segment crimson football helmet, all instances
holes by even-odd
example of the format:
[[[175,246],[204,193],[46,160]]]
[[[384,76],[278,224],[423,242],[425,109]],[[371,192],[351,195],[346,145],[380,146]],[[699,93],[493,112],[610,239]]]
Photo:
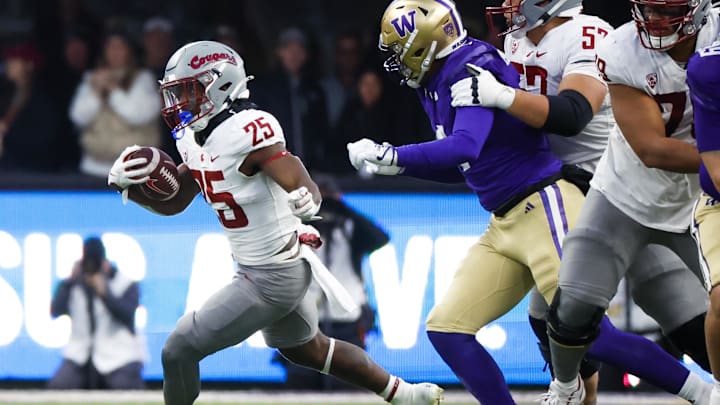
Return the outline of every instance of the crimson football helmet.
[[[495,24],[494,15],[504,15],[508,23],[508,28],[504,31],[500,32],[497,36],[503,36],[509,34],[516,38],[522,37],[528,31],[544,24],[554,17],[571,17],[580,14],[582,10],[582,0],[525,0],[519,1],[505,0],[501,6],[491,7],[486,7],[486,17],[489,26],[494,29]]]
[[[229,106],[234,99],[250,97],[247,82],[254,77],[246,75],[242,58],[232,49],[222,43],[211,41],[199,41],[184,45],[173,54],[167,63],[164,76],[160,83],[160,88],[164,102],[162,114],[169,127],[173,129],[174,134],[187,126],[194,131],[200,131],[206,127],[209,120]]]
[[[656,50],[667,50],[679,43],[694,37],[707,20],[707,13],[712,5],[710,0],[630,0],[632,4],[632,17],[635,22],[642,45],[646,48]]]

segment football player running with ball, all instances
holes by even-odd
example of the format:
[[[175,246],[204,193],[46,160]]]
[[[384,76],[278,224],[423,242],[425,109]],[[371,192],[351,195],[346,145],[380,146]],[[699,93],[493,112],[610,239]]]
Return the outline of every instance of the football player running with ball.
[[[701,251],[702,264],[709,277],[711,287],[710,296],[710,310],[706,319],[705,329],[713,374],[715,383],[710,398],[710,405],[720,405],[720,286],[720,239],[717,232],[720,227],[720,138],[717,133],[720,126],[720,36],[712,46],[699,50],[689,61],[687,71],[687,81],[692,99],[696,140],[702,161],[699,174],[700,182],[703,192],[694,209],[693,235]]]
[[[435,348],[471,394],[481,403],[495,405],[515,405],[500,369],[487,351],[474,337],[478,330],[508,312],[535,286],[549,304],[556,292],[563,237],[575,223],[584,199],[580,189],[561,177],[562,162],[550,151],[547,139],[542,130],[528,126],[501,109],[475,106],[454,108],[451,104],[451,85],[471,76],[464,67],[469,62],[486,70],[507,86],[518,87],[518,72],[505,61],[499,51],[488,44],[466,36],[462,23],[453,3],[447,0],[396,0],[388,6],[381,21],[380,48],[391,53],[385,68],[400,73],[403,83],[414,88],[437,134],[435,141],[396,147],[364,139],[348,144],[349,159],[355,168],[385,175],[405,175],[442,182],[464,182],[476,193],[483,208],[493,213],[488,229],[471,248],[457,270],[445,296],[431,310],[426,323],[428,337]],[[647,339],[619,331],[606,322],[597,345],[599,349],[598,358],[642,377],[656,375],[657,361],[662,363],[661,370],[671,370],[681,365],[657,345]],[[581,404],[585,394],[580,384],[577,398]]]
[[[615,124],[606,85],[595,63],[596,47],[614,28],[598,17],[581,15],[582,0],[506,0],[501,7],[487,7],[488,23],[493,23],[493,16],[503,14],[509,28],[499,35],[505,35],[504,46],[505,55],[520,74],[520,89],[514,89],[498,82],[491,73],[471,64],[467,67],[476,74],[452,86],[453,107],[478,105],[501,108],[531,126],[546,130],[552,151],[567,165],[563,168],[581,174],[572,164],[585,170],[588,183],[602,155]],[[627,271],[634,299],[641,308],[658,322],[664,334],[682,351],[687,354],[709,372],[709,368],[703,328],[708,301],[698,270],[698,260],[691,260],[695,273],[670,249],[662,245],[650,244],[640,250]],[[551,362],[545,319],[548,306],[533,288],[529,311],[531,324],[541,342],[540,346],[546,361]],[[654,378],[654,383],[670,392],[692,400],[692,395],[682,388],[687,380],[689,387],[700,381],[686,369],[679,368],[677,373],[667,373],[674,378]],[[596,363],[584,361],[580,369],[587,391],[586,404],[594,403],[597,379],[589,377],[596,373]]]
[[[144,197],[132,185],[147,180],[148,171],[137,167],[141,159],[123,159],[135,148],[129,148],[117,159],[108,179],[109,184],[127,192],[131,200],[160,215],[174,215],[183,211],[199,192],[216,213],[229,240],[237,272],[232,282],[217,292],[198,310],[183,316],[165,343],[162,353],[165,405],[188,405],[194,402],[200,391],[199,361],[206,356],[239,343],[260,329],[266,343],[294,363],[326,373],[375,392],[393,405],[432,405],[440,403],[442,389],[430,383],[410,384],[382,369],[359,347],[326,336],[319,331],[316,306],[305,294],[313,277],[324,289],[328,297],[348,306],[343,290],[306,246],[319,243],[315,230],[301,222],[313,219],[321,203],[320,192],[300,160],[285,149],[283,130],[272,115],[260,109],[250,101],[243,61],[235,51],[218,42],[202,41],[187,44],[174,53],[167,64],[161,87],[165,106],[162,112],[173,131],[183,163],[179,166],[180,188],[176,196],[161,203]]]

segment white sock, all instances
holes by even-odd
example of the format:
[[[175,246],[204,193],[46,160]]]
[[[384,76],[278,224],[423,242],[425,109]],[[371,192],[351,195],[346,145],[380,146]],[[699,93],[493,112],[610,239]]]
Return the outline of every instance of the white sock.
[[[384,390],[378,394],[387,402],[392,403],[397,399],[406,397],[410,393],[410,384],[409,384],[400,378],[391,374],[388,383]]]
[[[578,380],[577,378],[570,381],[566,382],[561,381],[556,379],[556,386],[560,388],[563,391],[573,391],[577,389],[578,385]]]
[[[685,382],[681,388],[677,395],[682,398],[692,403],[693,403],[703,396],[707,394],[707,388],[708,384],[698,375],[692,372],[688,376]]]
[[[714,382],[712,390],[710,394],[709,402],[709,405],[720,405],[720,381],[714,378],[713,380]]]

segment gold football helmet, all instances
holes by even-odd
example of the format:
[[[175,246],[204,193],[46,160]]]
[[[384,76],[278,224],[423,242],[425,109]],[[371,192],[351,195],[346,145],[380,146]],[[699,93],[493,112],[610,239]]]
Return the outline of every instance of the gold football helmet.
[[[466,37],[466,32],[453,1],[449,0],[395,0],[386,9],[381,21],[381,31],[379,41],[379,48],[383,51],[391,52],[391,56],[385,61],[384,66],[388,72],[398,72],[403,78],[402,83],[414,88],[419,87],[433,63],[437,59],[444,58],[460,46]]]

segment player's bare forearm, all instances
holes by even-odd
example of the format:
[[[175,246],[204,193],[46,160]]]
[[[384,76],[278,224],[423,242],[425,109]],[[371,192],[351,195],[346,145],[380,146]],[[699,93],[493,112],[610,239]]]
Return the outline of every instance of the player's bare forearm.
[[[654,99],[642,91],[634,88],[622,85],[610,85],[611,102],[616,120],[625,138],[637,155],[647,167],[683,173],[697,173],[700,165],[700,156],[695,146],[683,141],[669,137],[673,134],[666,134],[665,123],[657,103]]]
[[[188,207],[195,197],[200,191],[199,187],[193,178],[191,173],[185,164],[181,164],[178,168],[180,187],[176,195],[172,198],[166,201],[159,201],[150,199],[141,193],[136,189],[131,187],[129,190],[128,198],[144,208],[160,215],[175,215],[183,211]]]
[[[247,158],[257,162],[258,167],[267,175],[280,185],[285,190],[290,192],[304,186],[313,196],[313,200],[318,204],[321,202],[322,198],[318,187],[310,176],[301,160],[287,151],[283,145],[276,144],[253,152]]]
[[[520,90],[516,90],[515,99],[511,107],[507,109],[507,112],[527,124],[535,128],[541,128],[547,119],[549,108],[548,98],[543,95],[539,95]]]
[[[700,155],[695,146],[675,138],[662,138],[649,145],[640,153],[636,152],[643,162],[647,167],[671,171],[681,173],[698,173],[700,165]]]

